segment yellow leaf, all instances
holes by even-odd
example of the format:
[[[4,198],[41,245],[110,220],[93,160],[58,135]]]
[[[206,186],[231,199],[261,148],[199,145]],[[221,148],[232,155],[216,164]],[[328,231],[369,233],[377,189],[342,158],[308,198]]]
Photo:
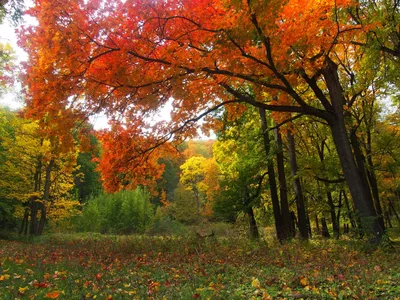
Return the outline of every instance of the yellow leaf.
[[[24,295],[24,294],[28,289],[29,291],[29,287],[27,286],[23,288],[21,287],[18,289],[18,293],[22,295]]]
[[[254,278],[251,283],[252,287],[258,288],[262,288],[261,287],[260,281],[256,278]]]

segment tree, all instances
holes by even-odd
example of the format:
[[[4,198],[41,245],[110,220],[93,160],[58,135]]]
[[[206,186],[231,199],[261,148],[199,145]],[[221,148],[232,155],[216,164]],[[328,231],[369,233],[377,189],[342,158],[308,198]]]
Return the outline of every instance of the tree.
[[[366,29],[379,26],[366,17],[362,26],[347,17],[355,5],[354,1],[344,0],[317,2],[299,0],[281,1],[180,1],[115,1],[111,3],[88,2],[73,0],[61,2],[42,0],[27,12],[38,20],[38,25],[29,27],[22,36],[22,43],[31,58],[25,67],[28,92],[28,105],[30,113],[39,117],[45,114],[57,115],[60,110],[65,112],[58,120],[57,132],[68,127],[68,119],[102,110],[117,116],[125,115],[127,128],[133,126],[139,142],[149,127],[149,122],[138,122],[150,113],[162,107],[171,99],[173,107],[171,122],[152,128],[152,137],[146,146],[152,149],[180,133],[185,137],[196,135],[195,121],[227,104],[244,103],[269,110],[315,116],[324,121],[330,129],[346,180],[356,208],[363,218],[371,219],[365,230],[373,233],[378,242],[384,230],[378,220],[370,190],[361,177],[352,150],[346,125],[352,120],[347,111],[357,103],[363,91],[369,89],[369,81],[356,86],[357,78],[356,68],[364,58],[361,54],[365,46]],[[233,118],[241,113],[240,105],[232,105]],[[216,126],[219,122],[207,121],[204,127]],[[249,85],[255,94],[247,93]],[[377,3],[377,11],[383,6]]]
[[[214,144],[214,157],[219,167],[220,171],[219,188],[214,201],[214,210],[217,216],[227,221],[235,221],[239,214],[243,213],[247,215],[249,223],[250,238],[258,239],[259,235],[256,219],[255,209],[260,206],[263,211],[263,205],[266,197],[263,192],[266,187],[264,181],[268,173],[266,160],[265,149],[263,149],[263,129],[254,109],[249,108],[247,112],[240,118],[232,122],[226,122],[224,131],[221,132],[217,140]],[[279,224],[276,228],[278,238],[281,238]],[[270,196],[272,202],[275,200]]]
[[[73,199],[70,193],[73,187],[73,178],[72,174],[76,166],[77,149],[67,152],[63,152],[61,142],[56,136],[48,139],[43,137],[38,122],[18,117],[16,113],[0,109],[0,130],[1,134],[0,147],[0,170],[2,175],[0,179],[0,197],[1,201],[13,202],[15,216],[23,220],[20,232],[28,233],[37,235],[42,233],[45,225],[48,220],[56,221],[69,216],[76,212],[76,208],[79,203]]]
[[[193,156],[186,161],[181,167],[181,171],[180,182],[185,186],[192,192],[194,196],[196,201],[197,211],[200,212],[202,211],[204,201],[202,200],[203,196],[201,184],[205,177],[204,170],[206,159],[201,156]]]
[[[160,179],[164,170],[164,165],[160,163],[159,159],[167,156],[172,151],[169,144],[164,144],[159,147],[147,148],[155,140],[150,136],[142,135],[138,136],[137,128],[133,125],[125,129],[120,123],[116,122],[112,124],[112,131],[106,131],[98,132],[98,137],[102,144],[103,149],[101,158],[97,160],[99,163],[98,167],[105,190],[109,192],[115,192],[119,190],[128,188],[133,189],[140,185],[147,186],[151,192],[155,192],[155,185],[158,179]]]
[[[100,155],[101,147],[100,143],[94,134],[94,131],[91,125],[86,124],[87,129],[85,136],[77,137],[77,141],[82,145],[77,158],[77,165],[80,167],[74,171],[74,188],[78,198],[81,203],[87,201],[91,197],[99,195],[103,189],[100,179],[100,174],[97,170],[98,163],[94,160],[98,159]]]

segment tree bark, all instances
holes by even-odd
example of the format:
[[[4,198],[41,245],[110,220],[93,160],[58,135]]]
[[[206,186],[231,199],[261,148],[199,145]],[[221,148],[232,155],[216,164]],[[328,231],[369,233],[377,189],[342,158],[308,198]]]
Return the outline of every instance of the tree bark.
[[[329,189],[329,185],[328,182],[324,182],[326,191],[327,201],[329,208],[333,230],[336,238],[338,239],[340,234],[340,231],[337,219],[334,202],[333,201],[332,194]],[[318,153],[322,167],[324,171],[326,170],[325,166],[324,157],[325,139],[318,148]]]
[[[366,186],[359,174],[351,148],[345,124],[345,120],[343,107],[345,102],[337,71],[337,65],[332,61],[327,58],[327,64],[323,72],[324,77],[328,88],[333,109],[334,119],[329,121],[329,125],[345,177],[356,209],[360,215],[363,225],[363,230],[371,234],[374,238],[370,240],[373,243],[379,243],[385,231],[381,226],[373,204],[371,200],[372,198],[369,186]]]
[[[322,231],[322,236],[326,238],[330,238],[330,236],[326,221],[326,219],[324,218],[321,219]]]
[[[389,201],[389,205],[392,211],[396,218],[399,225],[400,225],[400,218],[396,210],[395,209],[393,202],[390,198]]]
[[[26,207],[24,213],[24,215],[21,226],[19,233],[20,236],[23,232],[25,234],[23,235],[27,235],[29,224],[29,214],[30,210],[29,207]]]
[[[38,224],[37,223],[38,204],[38,197],[36,196],[34,196],[30,198],[30,217],[29,234],[34,235],[38,234],[37,233]]]
[[[353,229],[357,227],[357,224],[354,218],[354,212],[352,208],[350,208],[350,206],[347,195],[345,191],[346,190],[341,190],[342,195],[343,193],[343,197],[347,210],[347,214],[349,219]]]
[[[257,224],[255,218],[254,212],[252,207],[250,206],[249,205],[247,212],[249,219],[249,220],[250,238],[255,240],[258,239],[259,239],[259,234]]]
[[[290,211],[291,221],[290,225],[291,229],[291,233],[292,237],[295,237],[296,233],[296,225],[298,229],[298,224],[296,216],[294,212],[292,211]]]
[[[336,222],[338,229],[339,232],[338,233],[340,236],[340,219],[342,204],[342,194],[340,190],[339,197],[338,209],[336,217]]]
[[[333,200],[332,195],[330,191],[327,191],[326,196],[327,194],[328,204],[330,209],[330,213],[333,231],[336,239],[338,239],[340,234],[339,226],[338,226],[336,213],[335,210],[335,206]],[[326,187],[328,190],[328,185],[326,182]]]
[[[51,176],[51,173],[54,166],[54,161],[52,158],[46,168],[45,175],[44,191],[43,200],[40,205],[41,217],[38,226],[37,234],[40,235],[43,233],[44,227],[47,220],[46,203],[48,203],[50,199]]]
[[[283,223],[277,190],[276,177],[274,168],[273,161],[270,157],[270,139],[269,134],[266,117],[265,109],[259,107],[259,114],[261,119],[263,135],[264,146],[267,158],[267,163],[268,177],[270,188],[270,193],[272,202],[275,225],[277,237],[280,241],[284,240],[288,238],[285,234],[283,227]]]
[[[371,182],[372,178],[369,179],[368,173],[365,162],[365,158],[361,150],[360,145],[358,139],[354,130],[351,130],[350,135],[350,139],[359,173],[364,185],[370,187]],[[379,196],[373,198],[371,193],[367,194],[368,198],[368,202],[374,203],[374,205],[378,218],[381,228],[385,229],[383,218],[382,211],[379,199]],[[378,193],[377,185],[376,187],[376,192]]]
[[[386,223],[387,221],[387,227],[389,228],[393,228],[391,221],[389,210],[388,209],[385,213]]]
[[[321,232],[319,224],[318,216],[319,215],[315,214],[315,220],[317,233],[320,233]]]
[[[305,203],[302,189],[299,177],[298,176],[298,169],[295,150],[295,143],[293,134],[288,131],[287,135],[289,152],[290,162],[293,179],[293,184],[296,197],[296,201],[298,216],[298,225],[301,237],[304,239],[309,239],[307,224],[307,219],[306,214]]]
[[[279,191],[281,208],[282,222],[282,229],[283,237],[286,239],[293,235],[291,232],[290,219],[290,213],[288,201],[288,196],[286,176],[285,172],[284,161],[283,146],[282,137],[279,130],[278,126],[274,131],[275,139],[277,150],[276,154],[278,175],[279,185]]]

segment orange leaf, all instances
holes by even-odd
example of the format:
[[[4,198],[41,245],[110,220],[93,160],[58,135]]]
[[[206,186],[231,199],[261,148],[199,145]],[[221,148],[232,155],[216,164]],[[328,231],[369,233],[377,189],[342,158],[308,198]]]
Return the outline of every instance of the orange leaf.
[[[53,299],[57,299],[60,296],[61,292],[59,291],[54,291],[52,292],[48,292],[45,296],[45,298]]]

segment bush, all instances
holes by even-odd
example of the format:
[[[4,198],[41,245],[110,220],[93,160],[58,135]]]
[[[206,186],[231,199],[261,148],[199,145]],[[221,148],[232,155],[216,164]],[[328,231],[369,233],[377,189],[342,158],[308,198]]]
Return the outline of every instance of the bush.
[[[172,217],[181,222],[188,225],[198,223],[200,216],[195,197],[192,191],[186,189],[181,185],[175,190],[174,197],[174,201],[171,205],[169,214],[170,213]]]
[[[156,235],[173,236],[171,235],[182,236],[187,236],[189,233],[189,227],[176,220],[174,220],[169,216],[162,216],[162,217],[156,220],[155,221],[152,227],[149,231],[149,234]]]
[[[17,220],[14,214],[14,208],[17,203],[20,204],[16,201],[5,199],[0,199],[0,228],[11,230],[16,228],[17,224]]]
[[[150,194],[143,188],[138,188],[134,191],[122,191],[115,194],[104,194],[91,199],[88,202],[85,206],[79,224],[79,230],[84,231],[107,233],[121,233],[125,234],[134,233],[144,233],[151,225],[153,217],[153,209],[150,200]]]

